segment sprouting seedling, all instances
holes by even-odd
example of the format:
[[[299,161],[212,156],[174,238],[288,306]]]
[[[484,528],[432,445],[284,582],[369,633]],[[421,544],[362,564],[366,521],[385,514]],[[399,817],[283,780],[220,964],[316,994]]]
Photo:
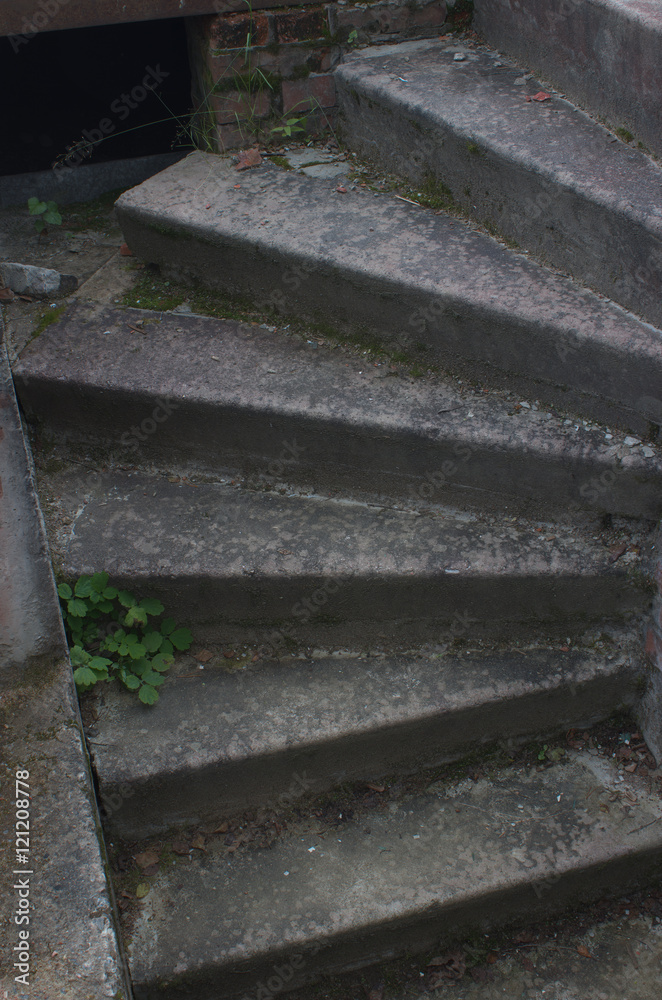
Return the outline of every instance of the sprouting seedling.
[[[46,229],[48,225],[62,225],[62,217],[59,212],[57,203],[53,201],[44,202],[35,197],[31,197],[28,201],[28,206],[29,214],[36,217],[34,223],[36,231],[40,233]]]

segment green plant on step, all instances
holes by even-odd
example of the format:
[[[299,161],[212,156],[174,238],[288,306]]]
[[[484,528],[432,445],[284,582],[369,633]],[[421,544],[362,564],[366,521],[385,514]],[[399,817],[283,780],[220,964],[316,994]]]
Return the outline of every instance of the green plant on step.
[[[306,115],[299,117],[293,117],[283,120],[282,124],[271,128],[269,133],[283,136],[288,138],[297,133],[301,133],[306,131],[305,125],[306,119]]]
[[[37,233],[41,233],[46,229],[48,225],[62,225],[62,217],[59,212],[57,203],[53,201],[44,202],[35,197],[30,197],[27,202],[29,214],[36,217],[34,223]]]
[[[158,626],[149,621],[164,614],[164,606],[155,598],[145,598],[139,602],[132,593],[109,586],[109,575],[103,571],[92,575],[82,575],[73,586],[65,582],[59,584],[58,589],[68,641],[75,682],[79,692],[87,691],[99,682],[117,679],[128,689],[136,692],[143,704],[152,705],[158,700],[158,688],[164,681],[163,675],[174,662],[174,650],[185,651],[191,646],[192,634],[188,628],[178,628],[173,618],[163,618]]]

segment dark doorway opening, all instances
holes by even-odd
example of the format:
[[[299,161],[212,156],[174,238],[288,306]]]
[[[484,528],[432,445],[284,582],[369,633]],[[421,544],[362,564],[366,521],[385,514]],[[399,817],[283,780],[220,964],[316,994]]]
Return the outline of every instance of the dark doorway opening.
[[[4,94],[3,121],[5,138],[0,155],[0,176],[50,169],[56,160],[72,166],[183,150],[191,145],[186,132],[191,106],[191,81],[184,19],[163,20],[41,33],[20,44],[21,38],[0,38],[0,92]]]

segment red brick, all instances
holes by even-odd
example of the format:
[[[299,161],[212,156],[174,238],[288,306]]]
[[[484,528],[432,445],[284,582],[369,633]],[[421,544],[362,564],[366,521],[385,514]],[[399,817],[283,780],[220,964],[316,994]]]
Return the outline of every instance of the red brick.
[[[378,39],[382,36],[397,35],[401,37],[429,36],[438,33],[443,27],[446,21],[447,13],[446,4],[441,0],[434,0],[430,3],[404,4],[395,5],[382,3],[373,4],[369,7],[335,7],[328,8],[332,33],[339,32],[342,41],[347,41],[350,33],[355,29],[358,34],[357,42],[367,43]]]
[[[250,95],[246,92],[234,91],[212,95],[211,105],[219,125],[234,123],[238,121],[254,118],[264,118],[270,113],[271,105],[271,90],[262,90]]]
[[[283,113],[286,114],[292,111],[303,111],[313,107],[331,108],[336,104],[335,83],[332,75],[326,74],[316,76],[312,75],[302,80],[284,81],[282,85],[283,107]]]
[[[221,153],[231,149],[243,148],[249,145],[253,138],[247,129],[241,129],[236,125],[229,125],[218,125],[217,132],[218,148]]]
[[[275,39],[280,43],[310,40],[324,37],[325,29],[327,25],[326,13],[323,7],[318,7],[294,10],[288,10],[281,12],[274,12],[273,17]]]
[[[270,18],[268,14],[244,12],[240,13],[219,15],[212,22],[209,29],[211,45],[216,48],[225,49],[240,48],[246,44],[247,36],[251,36],[251,45],[266,45],[270,40]]]

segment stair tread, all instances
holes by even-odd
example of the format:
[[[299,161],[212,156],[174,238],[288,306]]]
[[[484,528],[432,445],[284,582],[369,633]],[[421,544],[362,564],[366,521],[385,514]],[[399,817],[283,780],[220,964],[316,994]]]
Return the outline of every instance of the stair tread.
[[[556,728],[585,727],[602,717],[616,697],[623,704],[633,697],[638,673],[618,640],[613,653],[533,648],[498,654],[439,652],[413,656],[319,656],[224,670],[211,663],[203,668],[187,659],[160,689],[158,712],[146,713],[137,699],[117,686],[104,690],[95,723],[92,749],[101,798],[107,809],[111,826],[129,840],[172,826],[209,819],[222,812],[263,805],[295,772],[301,777],[296,796],[351,780],[373,778],[437,764],[492,740],[541,736]],[[470,640],[472,620],[457,621],[457,634]]]
[[[367,48],[350,54],[337,71],[341,79],[364,89],[367,97],[390,95],[392,100],[421,111],[433,122],[463,134],[468,139],[513,161],[586,194],[590,199],[610,206],[662,236],[662,169],[641,151],[617,140],[606,128],[567,101],[553,94],[551,101],[527,103],[525,97],[539,92],[543,86],[532,77],[523,85],[513,85],[524,73],[498,53],[479,48],[461,49],[464,61],[453,61],[459,45],[427,40],[390,46]]]
[[[661,332],[608,301],[512,251],[461,221],[358,188],[338,195],[336,184],[287,172],[269,163],[238,175],[228,158],[196,153],[122,196],[116,208],[126,237],[134,252],[174,272],[235,293],[250,294],[261,306],[320,319],[342,329],[348,326],[377,332],[386,342],[397,339],[427,344],[432,352],[425,360],[439,360],[452,370],[470,364],[473,377],[517,383],[518,393],[527,384],[534,399],[554,391],[560,383],[569,405],[594,406],[596,397],[637,415],[644,397],[658,398]]]
[[[662,168],[642,151],[629,145],[567,101],[543,88],[539,82],[491,49],[442,41],[404,43],[354,52],[336,72],[346,141],[360,152],[417,185],[437,182],[463,211],[529,251],[660,326],[662,322]],[[535,100],[543,92],[547,99]]]
[[[306,821],[265,850],[245,849],[229,854],[221,839],[209,839],[204,856],[177,861],[154,876],[133,929],[128,959],[138,996],[150,996],[149,987],[157,982],[166,997],[186,984],[199,997],[241,995],[252,980],[284,955],[302,954],[304,978],[349,961],[358,945],[363,962],[380,957],[389,941],[397,954],[406,950],[416,929],[415,946],[419,951],[438,942],[440,929],[456,931],[472,908],[474,925],[486,922],[486,906],[496,915],[501,900],[517,899],[520,907],[549,914],[566,883],[603,865],[602,882],[609,880],[610,864],[660,854],[660,800],[647,794],[644,783],[634,784],[636,805],[623,809],[630,800],[609,801],[609,793],[630,786],[618,781],[616,768],[607,760],[570,752],[568,763],[540,770],[513,767],[474,781],[466,779],[454,786],[430,785],[426,792],[340,819],[335,827],[320,820]]]
[[[350,480],[361,492],[405,494],[411,503],[441,498],[442,486],[473,505],[488,506],[502,494],[511,510],[549,506],[566,511],[592,507],[585,497],[591,478],[606,473],[611,485],[595,494],[599,509],[654,518],[661,512],[662,459],[653,446],[624,445],[625,434],[575,422],[439,378],[430,381],[390,374],[387,364],[376,366],[357,355],[327,349],[251,324],[181,314],[121,309],[77,303],[25,349],[13,371],[24,411],[49,429],[80,440],[102,440],[120,451],[204,471],[236,470],[264,477],[270,468],[280,470],[279,478],[341,486]],[[140,425],[156,406],[160,408],[146,435]]]

